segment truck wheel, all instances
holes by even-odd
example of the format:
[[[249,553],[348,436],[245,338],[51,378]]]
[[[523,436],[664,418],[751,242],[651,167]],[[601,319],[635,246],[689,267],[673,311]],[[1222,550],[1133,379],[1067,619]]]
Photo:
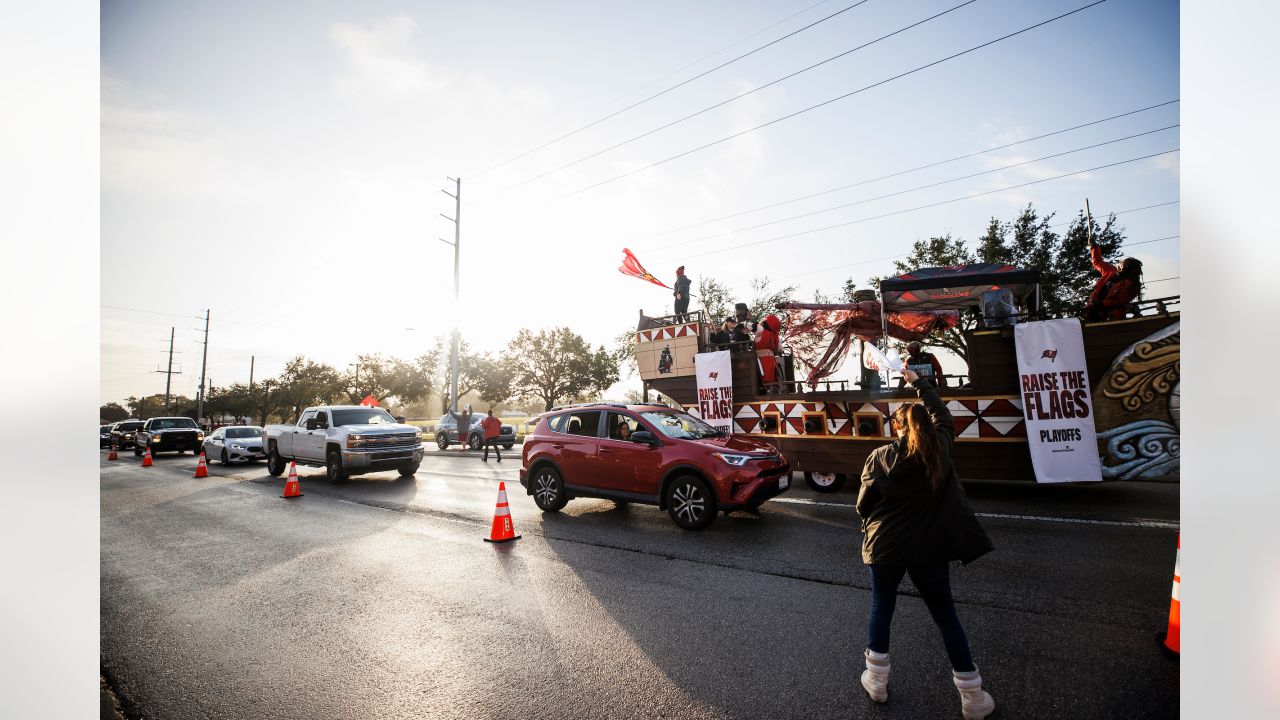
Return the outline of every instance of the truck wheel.
[[[446,433],[443,432],[436,435],[436,444],[440,450],[446,450],[450,444]]]
[[[557,512],[563,508],[568,500],[561,477],[555,469],[549,466],[545,466],[537,471],[531,482],[535,504],[545,512]]]
[[[480,450],[483,444],[483,438],[478,434],[473,434],[469,437],[469,441],[468,445],[471,450]]]
[[[269,474],[273,477],[279,477],[285,471],[285,463],[283,459],[278,453],[274,445],[269,450],[267,461],[267,469]]]
[[[668,512],[673,521],[680,527],[687,530],[702,530],[711,524],[716,514],[716,500],[710,489],[704,481],[694,475],[686,475],[675,479],[668,490],[667,501]]]
[[[822,493],[832,493],[837,491],[843,486],[847,479],[847,475],[839,473],[828,473],[812,472],[806,471],[804,474],[806,483],[812,490]]]
[[[414,476],[420,467],[420,463],[413,463],[413,464],[401,466],[397,469],[401,477],[410,477]]]
[[[504,450],[505,449],[510,450],[513,448],[514,443],[508,443],[503,445]]]
[[[336,483],[344,482],[348,479],[348,475],[343,468],[340,451],[334,450],[330,450],[326,457],[326,465],[327,475],[330,481]]]
[[[140,456],[143,454],[139,447],[135,444],[133,447],[133,452],[135,456],[136,457]]]

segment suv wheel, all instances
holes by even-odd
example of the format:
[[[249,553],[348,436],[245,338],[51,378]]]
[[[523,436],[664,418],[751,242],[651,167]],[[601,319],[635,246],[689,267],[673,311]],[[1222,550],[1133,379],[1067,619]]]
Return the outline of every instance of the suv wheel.
[[[666,502],[669,515],[678,526],[687,530],[701,530],[711,524],[716,515],[716,501],[707,484],[700,478],[690,475],[686,475],[677,478],[672,482],[668,490]]]
[[[514,443],[507,443],[503,445],[504,450],[505,449],[510,450],[514,447]]]
[[[812,490],[822,493],[832,493],[837,491],[846,483],[847,475],[840,473],[828,473],[812,472],[806,471],[804,474],[806,483]]]
[[[267,461],[267,469],[269,474],[273,477],[278,477],[285,471],[285,463],[283,459],[278,453],[273,445],[269,451]]]
[[[543,466],[536,472],[530,485],[533,491],[535,503],[543,512],[556,512],[563,508],[568,501],[560,474],[553,468],[549,466]]]
[[[483,438],[478,434],[470,434],[468,445],[471,450],[480,450],[483,445]]]
[[[330,450],[326,456],[326,467],[328,479],[332,482],[339,483],[346,481],[349,477],[342,465],[341,455],[339,451],[335,450]]]
[[[443,432],[436,434],[436,441],[437,445],[440,450],[446,450],[450,445],[447,434],[448,433]]]

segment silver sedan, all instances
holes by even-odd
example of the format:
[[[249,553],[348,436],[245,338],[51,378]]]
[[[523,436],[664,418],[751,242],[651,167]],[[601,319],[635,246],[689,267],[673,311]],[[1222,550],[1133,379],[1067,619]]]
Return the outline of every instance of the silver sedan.
[[[225,426],[214,431],[205,438],[203,448],[206,458],[210,461],[217,459],[225,465],[235,462],[248,462],[267,458],[263,450],[263,428],[255,426]]]

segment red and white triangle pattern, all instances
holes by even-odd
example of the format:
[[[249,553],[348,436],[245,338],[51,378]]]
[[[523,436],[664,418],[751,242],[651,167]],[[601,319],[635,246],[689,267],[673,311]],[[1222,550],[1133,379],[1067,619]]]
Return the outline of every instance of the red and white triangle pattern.
[[[825,413],[827,420],[827,436],[852,436],[855,430],[850,418],[855,414],[879,414],[886,423],[901,402],[868,402],[859,404],[826,402],[813,403],[793,402],[746,403],[737,407],[734,431],[738,433],[751,434],[759,431],[762,416],[767,413],[780,415],[783,420],[781,427],[770,434],[805,435],[803,422],[806,414]],[[1020,397],[977,400],[948,400],[947,405],[954,418],[958,437],[966,439],[1023,438],[1026,433]]]
[[[696,337],[698,333],[698,323],[685,323],[687,324],[667,326],[637,332],[637,342],[652,342],[685,337]]]

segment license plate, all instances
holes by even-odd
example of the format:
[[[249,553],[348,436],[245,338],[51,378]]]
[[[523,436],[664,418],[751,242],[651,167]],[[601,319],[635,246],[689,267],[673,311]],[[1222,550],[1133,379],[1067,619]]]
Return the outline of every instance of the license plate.
[[[778,485],[779,489],[787,489],[789,486],[789,477],[785,475],[778,478]]]

